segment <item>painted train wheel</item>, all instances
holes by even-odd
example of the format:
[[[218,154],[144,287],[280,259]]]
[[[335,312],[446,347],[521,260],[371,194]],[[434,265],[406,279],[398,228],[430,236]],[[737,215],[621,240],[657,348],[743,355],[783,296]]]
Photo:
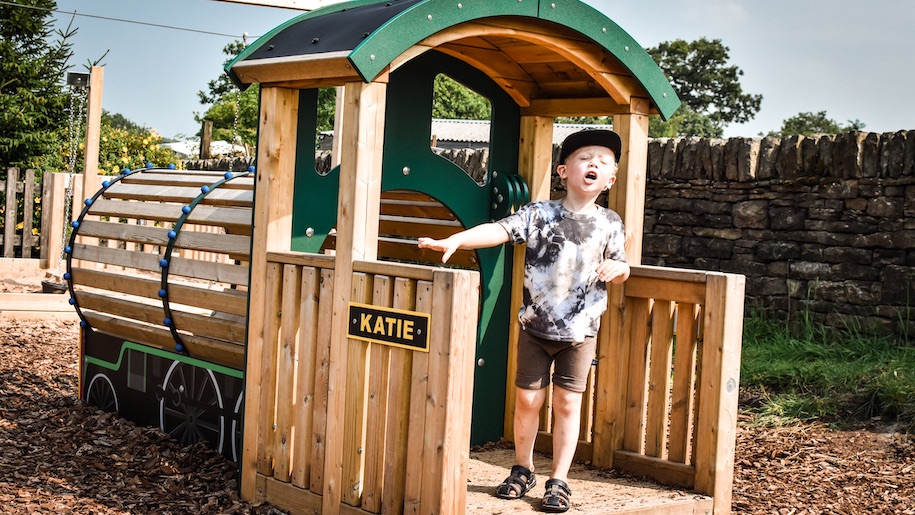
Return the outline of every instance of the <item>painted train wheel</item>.
[[[240,411],[243,405],[244,392],[241,392],[238,397],[235,404],[234,413],[235,415],[232,421],[231,427],[232,427],[231,435],[233,439],[232,444],[232,460],[237,463],[240,461],[242,448],[242,418],[243,414]]]
[[[91,405],[95,406],[104,411],[109,412],[118,412],[119,410],[117,395],[112,382],[104,373],[98,373],[92,378],[86,391],[86,401]]]
[[[174,361],[167,372],[162,386],[163,391],[160,403],[160,429],[184,445],[191,445],[204,440],[218,452],[222,452],[225,418],[222,414],[223,404],[221,393],[213,371]]]

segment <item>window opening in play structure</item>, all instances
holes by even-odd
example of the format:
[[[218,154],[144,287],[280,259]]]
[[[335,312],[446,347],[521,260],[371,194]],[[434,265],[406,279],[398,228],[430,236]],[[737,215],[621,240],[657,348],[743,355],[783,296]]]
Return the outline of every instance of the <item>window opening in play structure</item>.
[[[488,179],[488,160],[490,153],[490,147],[492,124],[492,106],[490,100],[460,82],[444,74],[440,74],[435,77],[433,96],[431,132],[430,144],[435,152],[458,166],[479,184],[485,184]]]
[[[316,170],[319,175],[326,175],[333,167],[337,161],[333,159],[334,128],[337,104],[337,88],[320,88],[318,92],[316,134],[315,132]]]

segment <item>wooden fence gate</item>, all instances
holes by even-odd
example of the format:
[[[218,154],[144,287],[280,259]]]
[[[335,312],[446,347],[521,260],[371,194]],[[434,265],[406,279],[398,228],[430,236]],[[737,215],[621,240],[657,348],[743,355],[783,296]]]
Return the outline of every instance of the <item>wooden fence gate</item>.
[[[355,261],[348,302],[406,313],[430,314],[428,352],[351,338],[335,343],[329,335],[333,317],[350,315],[334,311],[334,269],[334,256],[275,251],[267,254],[267,301],[264,307],[263,352],[258,356],[249,355],[246,393],[261,409],[260,417],[245,424],[245,442],[256,442],[256,464],[243,463],[243,467],[256,466],[256,497],[299,513],[320,513],[323,506],[333,505],[342,513],[464,513],[473,384],[473,366],[479,298],[478,272],[379,262]],[[251,359],[260,359],[259,373],[252,374]]]

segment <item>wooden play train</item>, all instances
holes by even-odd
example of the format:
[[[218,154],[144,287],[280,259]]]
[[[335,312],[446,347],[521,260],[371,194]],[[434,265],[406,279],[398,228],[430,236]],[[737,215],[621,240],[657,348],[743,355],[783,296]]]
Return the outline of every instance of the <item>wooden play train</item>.
[[[694,490],[696,495],[642,503],[637,513],[728,512],[731,504],[744,282],[737,274],[640,267],[649,114],[671,115],[680,104],[666,77],[635,41],[605,15],[576,0],[355,0],[318,9],[281,25],[245,49],[225,70],[238,86],[261,85],[256,169],[245,172],[189,172],[148,167],[109,178],[81,209],[66,249],[68,293],[81,321],[81,395],[90,402],[160,428],[186,443],[204,440],[239,464],[243,498],[270,502],[296,513],[462,513],[471,511],[467,486],[469,445],[512,438],[514,352],[524,255],[508,246],[461,252],[447,268],[438,264],[441,256],[415,247],[418,235],[441,236],[504,216],[527,201],[550,198],[555,117],[609,115],[624,144],[617,179],[607,203],[624,218],[632,278],[612,288],[582,414],[577,458]],[[475,179],[429,148],[435,80],[439,75],[450,77],[485,98],[492,107],[487,173]],[[319,88],[338,88],[333,170],[318,173],[314,164]],[[351,324],[361,313],[410,324],[426,319],[421,338],[398,342],[403,335],[360,334]],[[550,403],[543,410],[537,449],[549,451],[552,437]]]

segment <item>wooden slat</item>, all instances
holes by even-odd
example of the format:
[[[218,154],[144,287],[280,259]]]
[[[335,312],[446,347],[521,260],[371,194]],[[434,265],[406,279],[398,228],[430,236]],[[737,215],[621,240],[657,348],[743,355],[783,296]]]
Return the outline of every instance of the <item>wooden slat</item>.
[[[14,239],[15,235],[17,205],[17,191],[18,169],[14,168],[7,168],[7,179],[5,183],[6,188],[5,193],[5,216],[3,238],[2,242],[4,249],[3,257],[7,258],[11,258],[15,257]]]
[[[171,229],[118,223],[95,221],[84,221],[79,228],[79,235],[95,237],[102,239],[113,239],[151,245],[166,246],[169,242],[168,234]],[[247,256],[250,249],[250,237],[241,235],[219,234],[180,230],[175,241],[175,247],[206,252],[230,254],[240,256]]]
[[[671,398],[670,432],[668,460],[686,464],[691,452],[693,418],[695,402],[696,353],[698,338],[698,306],[694,304],[680,303],[677,308],[677,321],[674,359],[673,388]]]
[[[667,279],[635,277],[630,277],[626,284],[626,295],[630,297],[649,298],[660,300],[683,302],[702,305],[705,301],[705,282],[693,283]]]
[[[209,186],[223,179],[225,172],[214,174],[200,174],[195,171],[176,171],[168,173],[141,172],[131,174],[119,181],[125,184],[135,184],[159,186],[179,186],[199,188],[203,186]],[[253,177],[247,176],[245,177],[237,177],[222,184],[218,188],[253,190]]]
[[[249,390],[249,399],[257,395],[257,404],[263,407],[263,412],[255,419],[257,426],[257,473],[272,477],[275,469],[274,457],[276,433],[275,431],[276,417],[277,359],[280,331],[280,322],[279,318],[282,299],[282,266],[274,264],[267,264],[265,283],[267,293],[262,310],[264,320],[263,331],[263,346],[261,356],[259,376],[263,379],[258,390]]]
[[[428,400],[428,395],[430,378],[429,371],[429,353],[415,353],[413,356],[412,371],[409,376],[411,380],[407,446],[407,459],[404,499],[404,513],[411,515],[427,513],[421,510],[423,476],[425,457],[425,450],[424,439],[427,430],[426,426],[425,407]],[[422,312],[431,312],[432,302],[432,283],[425,281],[419,281],[416,288],[416,310]]]
[[[645,455],[666,459],[667,448],[669,405],[671,385],[671,359],[673,347],[673,319],[675,306],[672,302],[655,300],[652,311],[651,334],[651,353],[649,373],[649,383],[646,416]]]
[[[156,326],[143,324],[135,320],[128,320],[92,311],[84,311],[83,315],[93,329],[116,337],[173,352],[175,348],[175,342],[170,332],[163,326]],[[243,346],[196,336],[188,335],[182,339],[188,354],[193,357],[240,370],[244,367],[245,358]]]
[[[293,426],[295,430],[292,436],[293,449],[291,472],[291,483],[301,488],[308,488],[313,467],[313,438],[315,410],[316,378],[319,314],[320,270],[311,267],[301,269],[301,281],[300,285],[301,299],[298,318],[299,324],[296,343],[297,361],[295,375],[295,390],[292,395]]]
[[[380,513],[384,491],[384,476],[387,436],[387,432],[395,428],[388,426],[388,391],[391,381],[403,381],[402,377],[390,377],[391,346],[371,343],[369,347],[369,365],[366,425],[366,440],[364,450],[365,467],[361,508],[372,513]],[[372,306],[391,307],[393,303],[393,280],[388,276],[379,275],[374,277],[371,301]]]
[[[299,307],[301,303],[301,269],[292,265],[286,265],[282,268],[281,321],[276,361],[277,384],[276,389],[276,434],[274,451],[275,461],[273,478],[283,482],[290,482],[292,473],[292,461],[294,454],[294,436],[293,415],[297,400],[295,394],[296,363],[298,359],[297,346],[299,326]]]
[[[76,291],[75,297],[80,308],[97,311],[148,323],[161,325],[165,316],[162,304],[157,305],[143,302],[139,300],[133,300],[121,297],[112,297],[84,291]]]
[[[390,354],[390,383],[387,402],[388,409],[386,438],[383,461],[385,465],[382,481],[384,488],[382,492],[382,513],[399,513],[403,510],[407,463],[408,439],[408,424],[410,413],[411,379],[414,351],[401,348],[392,348]],[[395,278],[393,308],[408,310],[416,310],[416,282],[401,277]]]
[[[109,199],[138,200],[142,201],[183,203],[188,204],[198,197],[201,193],[200,188],[173,186],[153,186],[141,184],[127,184],[121,181],[108,188],[105,193],[105,197]],[[232,190],[220,188],[209,193],[200,204],[206,205],[244,207],[251,207],[253,200],[253,192],[249,190]]]
[[[365,467],[366,432],[367,428],[366,414],[368,402],[369,384],[369,344],[361,340],[350,339],[344,340],[348,355],[346,363],[345,409],[344,418],[328,422],[328,430],[333,434],[342,435],[343,445],[342,494],[341,501],[354,507],[361,505]],[[352,280],[350,302],[367,303],[371,297],[371,283],[365,274],[355,273]]]
[[[31,249],[35,244],[36,236],[32,235],[32,231],[34,211],[34,202],[35,196],[34,192],[35,184],[35,173],[33,169],[26,169],[23,184],[23,192],[22,196],[23,202],[23,226],[21,240],[21,249],[20,256],[24,258],[31,258]]]
[[[334,286],[334,273],[332,269],[320,269],[320,299],[319,303],[317,344],[315,362],[315,400],[312,443],[312,467],[310,479],[310,491],[323,495],[324,487],[324,478],[327,435],[327,421],[329,402],[329,384],[331,349],[331,324],[333,316]]]
[[[614,459],[614,463],[620,468],[642,476],[649,477],[663,483],[680,485],[690,489],[694,486],[695,471],[694,467],[644,455],[638,453],[623,451],[616,451]]]
[[[651,314],[651,301],[643,299],[627,299],[631,312],[631,344],[629,356],[629,372],[626,389],[627,400],[625,404],[626,408],[624,430],[623,449],[640,453],[644,452],[644,426],[646,414],[647,383],[649,342],[650,331],[649,324]]]
[[[159,272],[159,255],[135,252],[113,248],[76,244],[73,249],[73,258],[90,262],[110,264],[152,272]],[[247,266],[243,266],[219,263],[205,263],[179,258],[173,258],[169,265],[169,273],[179,276],[232,284],[248,284],[248,271]]]
[[[161,280],[141,277],[135,274],[131,275],[73,267],[71,271],[71,281],[76,289],[80,286],[84,286],[145,297],[151,299],[157,299],[159,290],[161,286]]]
[[[89,214],[103,216],[137,219],[146,219],[167,222],[176,222],[182,215],[181,209],[184,204],[171,204],[159,202],[137,202],[99,198],[90,207]],[[251,220],[251,208],[198,205],[188,216],[188,221],[199,225],[218,226],[226,228],[228,232],[236,234],[250,234]]]

